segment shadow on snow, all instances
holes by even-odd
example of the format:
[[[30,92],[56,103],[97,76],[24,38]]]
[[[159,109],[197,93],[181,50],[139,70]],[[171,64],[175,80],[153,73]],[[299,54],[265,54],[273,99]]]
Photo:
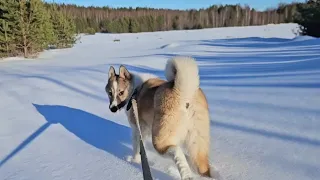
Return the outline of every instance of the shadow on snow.
[[[123,160],[126,155],[131,155],[132,150],[123,144],[131,144],[131,130],[130,128],[100,117],[85,111],[65,106],[55,105],[43,105],[33,104],[37,111],[45,118],[47,122],[34,132],[27,138],[8,155],[0,162],[0,167],[4,164],[36,138],[43,132],[53,124],[60,124],[67,130],[75,135],[83,141],[97,148],[105,151]],[[155,177],[161,177],[165,179],[171,179],[168,175],[155,169],[151,168],[152,172]],[[135,167],[141,170],[140,165],[136,164],[131,164]]]

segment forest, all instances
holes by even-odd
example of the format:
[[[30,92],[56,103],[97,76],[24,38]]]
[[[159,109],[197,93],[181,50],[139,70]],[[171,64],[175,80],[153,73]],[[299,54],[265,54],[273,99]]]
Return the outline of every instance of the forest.
[[[42,0],[0,0],[0,57],[19,56],[23,56],[27,58],[34,57],[40,52],[51,47],[62,48],[72,47],[76,40],[76,27],[73,18],[58,10],[58,6],[53,4],[50,6],[45,5]]]
[[[53,48],[68,48],[73,46],[79,33],[94,34],[97,32],[106,33],[129,33],[195,29],[225,27],[242,26],[249,26],[295,22],[301,25],[302,34],[319,37],[320,17],[320,0],[309,0],[303,3],[279,4],[277,8],[270,8],[263,11],[258,11],[246,5],[213,5],[204,9],[175,10],[169,9],[139,8],[111,8],[107,6],[103,7],[87,7],[68,4],[60,4],[43,2],[42,0],[0,0],[0,57],[17,56],[34,57],[40,52],[46,49]]]
[[[220,27],[243,26],[274,24],[292,22],[295,14],[298,3],[292,4],[280,4],[278,8],[268,9],[265,11],[258,11],[248,6],[232,5],[214,5],[204,9],[177,10],[165,9],[139,8],[115,8],[117,9],[106,7],[87,7],[64,4],[59,4],[59,9],[70,16],[74,18],[78,32],[81,33],[100,32],[117,33],[140,32],[165,31],[171,30],[196,29]]]

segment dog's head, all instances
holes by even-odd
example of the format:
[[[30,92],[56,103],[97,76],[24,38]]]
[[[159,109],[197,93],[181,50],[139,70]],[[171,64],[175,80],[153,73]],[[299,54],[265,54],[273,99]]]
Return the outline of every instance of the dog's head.
[[[108,82],[105,88],[106,92],[108,95],[110,103],[109,107],[110,111],[114,113],[123,108],[128,102],[132,93],[131,93],[133,88],[132,85],[132,76],[126,68],[125,68],[122,64],[119,69],[119,74],[116,74],[115,70],[113,66],[110,67],[108,75]]]

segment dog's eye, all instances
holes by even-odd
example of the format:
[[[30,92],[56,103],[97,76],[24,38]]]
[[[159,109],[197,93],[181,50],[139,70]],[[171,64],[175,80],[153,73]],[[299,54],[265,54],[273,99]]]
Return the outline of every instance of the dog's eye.
[[[112,92],[110,90],[108,93],[109,96],[112,96]]]
[[[119,94],[119,96],[122,96],[124,92],[125,91],[121,91]]]

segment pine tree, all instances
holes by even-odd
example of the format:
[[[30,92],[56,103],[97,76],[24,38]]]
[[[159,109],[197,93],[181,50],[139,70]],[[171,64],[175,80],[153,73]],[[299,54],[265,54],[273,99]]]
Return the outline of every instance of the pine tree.
[[[295,22],[301,25],[302,34],[316,37],[320,37],[320,0],[310,0],[305,4],[299,4],[297,7],[298,14],[297,15],[295,18]]]
[[[19,16],[18,12],[19,6],[19,2],[15,0],[0,0],[0,18],[1,22],[0,29],[0,52],[1,56],[7,55],[5,56],[7,56],[11,54],[14,55],[17,53],[16,48],[17,43],[17,39],[16,35],[18,32],[18,28],[17,28],[19,20]]]
[[[140,25],[139,25],[137,20],[135,19],[133,19],[132,22],[132,32],[134,33],[141,32],[140,27]]]
[[[50,45],[58,45],[61,47],[69,47],[75,43],[75,27],[74,20],[69,18],[60,10],[56,9],[53,12],[50,5],[44,4],[42,0],[0,0],[0,56],[14,56],[23,53],[24,57],[28,57],[42,51]]]
[[[165,20],[164,22],[164,17],[162,14],[160,17],[159,15],[156,19],[156,30],[159,31],[164,30],[164,26]]]
[[[10,50],[9,45],[10,47],[10,39],[9,35],[10,31],[8,24],[8,22],[6,22],[3,18],[2,20],[2,25],[0,29],[0,57],[2,57],[6,55],[7,56],[9,56]]]
[[[63,12],[58,10],[57,8],[58,7],[54,5],[50,7],[51,22],[53,26],[55,41],[52,43],[58,48],[65,48],[70,47],[75,43],[76,39],[76,35],[75,24],[73,20],[73,19],[67,17]]]
[[[53,29],[53,26],[50,20],[50,16],[48,12],[45,8],[41,0],[30,0],[30,10],[29,14],[30,28],[29,26],[30,31],[29,38],[31,43],[29,47],[32,53],[41,51],[46,48],[47,48],[49,44],[53,43],[55,40]]]
[[[175,16],[172,21],[172,29],[174,30],[178,30],[178,24],[179,16]]]
[[[24,57],[28,57],[32,54],[36,52],[42,51],[45,46],[49,43],[49,39],[50,33],[46,33],[51,30],[49,24],[45,22],[48,21],[45,10],[41,0],[32,0],[28,1],[24,0],[17,1],[11,0],[10,4],[8,7],[16,13],[7,14],[10,20],[11,26],[11,30],[14,36],[14,40],[16,45],[16,49],[23,52]]]
[[[133,18],[130,18],[129,23],[129,33],[135,33],[139,32],[138,25],[137,21]]]
[[[24,57],[28,57],[29,55],[28,48],[31,42],[28,42],[28,37],[30,33],[29,29],[31,21],[30,20],[28,14],[27,4],[26,0],[21,0],[19,1],[18,16],[18,25],[16,30],[15,28],[17,39],[17,47],[23,51]]]

